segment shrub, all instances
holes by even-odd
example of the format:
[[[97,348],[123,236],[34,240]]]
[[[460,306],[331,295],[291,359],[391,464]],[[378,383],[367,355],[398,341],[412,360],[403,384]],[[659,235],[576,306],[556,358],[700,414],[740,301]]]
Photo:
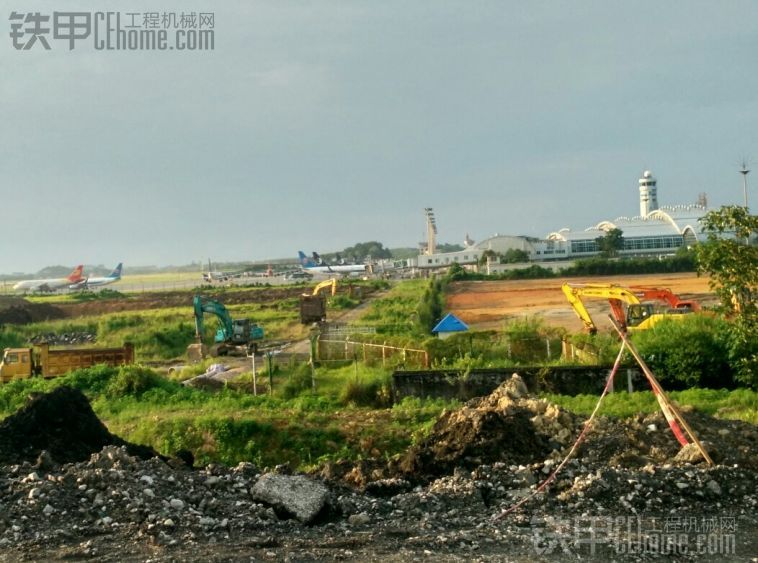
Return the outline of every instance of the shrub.
[[[288,379],[282,388],[282,396],[287,399],[291,399],[312,388],[312,383],[311,368],[309,364],[302,364],[293,370]]]
[[[386,408],[392,405],[391,383],[388,375],[380,377],[358,378],[353,378],[346,383],[341,393],[340,400],[343,404],[376,408]]]
[[[667,319],[657,324],[652,329],[634,334],[634,341],[642,355],[661,381],[675,383],[677,387],[699,386],[716,388],[733,386],[735,371],[730,358],[730,326],[724,319],[700,314],[693,314],[679,320]]]
[[[137,365],[121,366],[116,377],[109,383],[106,394],[112,398],[128,396],[138,397],[151,388],[158,387],[160,383],[160,377],[153,371],[145,367]]]
[[[77,369],[65,376],[65,384],[78,389],[89,395],[96,395],[104,393],[118,372],[118,368],[102,365],[89,368]]]

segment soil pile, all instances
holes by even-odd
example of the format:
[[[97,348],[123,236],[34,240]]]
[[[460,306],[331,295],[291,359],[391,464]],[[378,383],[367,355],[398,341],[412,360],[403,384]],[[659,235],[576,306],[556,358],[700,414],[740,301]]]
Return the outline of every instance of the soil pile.
[[[17,302],[8,306],[0,305],[0,326],[7,324],[28,324],[32,323],[65,318],[66,314],[59,307],[43,303],[31,303],[21,299]]]
[[[433,476],[450,474],[455,467],[471,468],[477,465],[501,462],[518,465],[540,462],[546,459],[558,461],[566,455],[583,428],[586,418],[569,412],[546,400],[530,396],[521,378],[515,374],[488,396],[470,401],[459,410],[443,413],[424,442],[408,451],[391,474],[396,472],[411,480],[423,480]],[[604,416],[597,417],[576,454],[578,459],[593,466],[643,467],[644,465],[703,461],[692,444],[682,451],[661,412],[625,419],[617,419]],[[758,445],[758,431],[754,425],[739,421],[721,420],[685,407],[683,414],[713,459],[718,463],[758,469],[758,460],[754,454]]]
[[[428,438],[408,451],[398,464],[399,473],[408,478],[415,480],[448,474],[456,467],[472,468],[479,465],[500,462],[518,465],[544,459],[551,449],[544,422],[536,420],[534,408],[526,399],[527,389],[520,377],[514,374],[513,378],[505,382],[488,397],[472,400],[459,410],[444,412],[435,424]],[[566,415],[569,425],[574,421]],[[556,415],[565,414],[557,410]]]
[[[86,460],[94,453],[109,445],[125,446],[130,454],[145,458],[157,455],[151,448],[130,444],[111,434],[94,413],[86,397],[78,390],[68,387],[62,386],[49,393],[35,395],[26,406],[0,422],[0,464],[16,464],[26,461],[33,462],[39,458],[43,451],[48,453],[42,457],[57,463],[66,463]]]

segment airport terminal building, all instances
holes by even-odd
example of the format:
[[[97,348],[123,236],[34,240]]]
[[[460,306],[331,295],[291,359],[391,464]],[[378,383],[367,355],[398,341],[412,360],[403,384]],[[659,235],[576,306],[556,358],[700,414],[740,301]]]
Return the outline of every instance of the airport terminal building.
[[[674,254],[681,246],[689,247],[706,238],[701,231],[699,220],[707,211],[705,204],[681,205],[670,207],[659,207],[657,196],[657,182],[650,171],[645,171],[639,180],[640,202],[640,215],[632,217],[622,217],[612,220],[605,220],[583,230],[575,231],[566,228],[551,233],[544,239],[530,237],[496,235],[477,243],[468,240],[464,251],[419,255],[417,265],[421,269],[440,268],[456,263],[473,265],[479,261],[486,249],[502,254],[511,249],[524,250],[531,260],[537,262],[562,261],[593,256],[601,253],[595,240],[615,228],[623,231],[623,248],[619,254],[623,256],[657,256]]]

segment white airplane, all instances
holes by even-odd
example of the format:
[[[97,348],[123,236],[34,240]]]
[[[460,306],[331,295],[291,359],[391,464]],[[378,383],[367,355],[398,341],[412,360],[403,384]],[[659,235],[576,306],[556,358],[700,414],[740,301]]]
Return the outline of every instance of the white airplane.
[[[74,284],[84,281],[82,274],[83,269],[83,265],[78,265],[70,275],[64,278],[58,278],[35,280],[28,280],[19,282],[13,286],[13,290],[36,291],[46,291],[50,292],[67,287]]]
[[[108,276],[102,277],[88,277],[77,283],[69,286],[72,289],[85,289],[107,285],[120,281],[122,273],[123,264],[119,263],[113,271]]]
[[[315,251],[312,258],[307,257],[302,251],[298,251],[299,260],[303,271],[311,273],[330,274],[354,275],[368,272],[366,264],[339,264],[331,265],[324,263]]]

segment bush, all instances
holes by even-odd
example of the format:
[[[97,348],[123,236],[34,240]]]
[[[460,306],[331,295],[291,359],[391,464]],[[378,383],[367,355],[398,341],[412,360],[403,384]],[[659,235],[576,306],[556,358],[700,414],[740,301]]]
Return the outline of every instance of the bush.
[[[296,397],[305,391],[312,389],[312,381],[311,368],[309,364],[302,364],[293,370],[282,389],[282,396],[287,399],[291,399]]]
[[[392,402],[391,386],[390,377],[386,375],[382,377],[374,377],[362,379],[358,378],[354,378],[347,382],[341,393],[340,400],[344,405],[351,405],[375,408],[387,408],[391,406]]]
[[[730,351],[730,326],[724,319],[700,314],[693,314],[677,320],[666,319],[657,324],[652,329],[634,334],[634,341],[642,355],[661,381],[672,383],[678,388],[694,386],[717,388],[734,386],[735,371]]]
[[[104,393],[118,373],[118,368],[102,365],[75,370],[64,377],[65,384],[75,388],[90,396],[97,395]]]
[[[137,365],[121,366],[116,377],[109,383],[106,393],[110,398],[118,398],[128,396],[139,397],[148,390],[159,386],[161,379],[156,373],[145,367]]]

